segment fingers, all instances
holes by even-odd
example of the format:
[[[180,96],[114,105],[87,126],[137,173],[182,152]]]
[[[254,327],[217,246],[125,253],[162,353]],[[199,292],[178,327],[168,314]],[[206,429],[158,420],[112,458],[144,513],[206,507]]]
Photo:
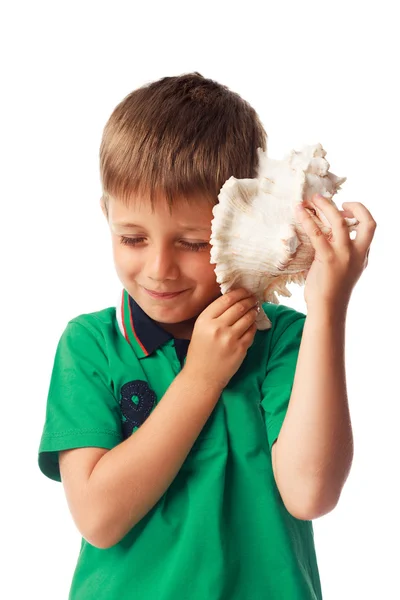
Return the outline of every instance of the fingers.
[[[313,246],[316,251],[321,255],[329,251],[330,249],[330,245],[320,228],[314,220],[306,210],[304,206],[301,204],[296,206],[296,208],[299,220],[304,229],[305,232],[310,239]]]
[[[348,210],[340,210],[339,212],[341,213],[342,217],[348,218],[352,218],[353,216],[353,214]]]
[[[210,313],[211,318],[217,318],[219,317],[238,302],[247,298],[252,298],[251,302],[255,303],[255,300],[251,292],[244,288],[239,288],[230,291],[216,299],[207,309]]]
[[[320,252],[328,252],[331,244],[337,244],[340,246],[352,245],[360,254],[365,254],[370,245],[373,238],[376,227],[376,223],[371,214],[363,204],[356,202],[348,202],[342,204],[344,210],[340,211],[335,205],[325,198],[319,195],[314,195],[313,200],[314,204],[327,218],[332,228],[332,233],[330,241],[325,237],[320,229],[309,214],[304,210],[298,211],[299,219],[303,226],[305,231],[310,238],[316,250]],[[350,240],[349,230],[344,218],[346,217],[355,217],[359,223],[357,226],[357,234],[354,240]]]
[[[240,336],[250,327],[259,312],[256,306],[256,298],[252,295],[240,300],[228,308],[222,316],[221,320],[225,326],[233,327],[237,332],[238,336]]]
[[[316,206],[321,210],[328,220],[332,228],[331,242],[335,244],[336,243],[340,245],[345,245],[350,243],[349,230],[343,216],[338,208],[331,202],[325,198],[317,194],[312,198]]]
[[[357,234],[353,242],[354,245],[360,253],[369,252],[369,247],[373,239],[377,224],[369,210],[362,204],[358,202],[346,202],[342,204],[343,208],[359,221],[359,224],[357,228]]]

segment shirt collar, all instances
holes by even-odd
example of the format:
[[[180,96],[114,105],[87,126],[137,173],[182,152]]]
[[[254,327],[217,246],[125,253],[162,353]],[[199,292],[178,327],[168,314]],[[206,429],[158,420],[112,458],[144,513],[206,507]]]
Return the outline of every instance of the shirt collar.
[[[123,289],[116,307],[118,325],[122,334],[134,349],[139,358],[144,358],[150,355],[158,348],[170,340],[174,339],[177,353],[181,361],[186,353],[190,340],[180,339],[176,339],[148,316],[129,294],[127,290]]]

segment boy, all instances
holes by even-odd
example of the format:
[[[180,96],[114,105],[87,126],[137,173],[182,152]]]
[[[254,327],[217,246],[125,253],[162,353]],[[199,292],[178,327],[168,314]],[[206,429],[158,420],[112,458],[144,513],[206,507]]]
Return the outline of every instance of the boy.
[[[333,234],[330,240],[319,234],[306,211],[297,213],[317,252],[306,283],[307,316],[283,305],[262,304],[273,325],[269,331],[255,331],[256,299],[242,288],[222,296],[210,260],[211,213],[222,185],[232,174],[239,179],[256,176],[256,148],[265,148],[266,134],[254,110],[236,94],[197,73],[165,78],[132,92],[115,109],[105,127],[100,152],[100,166],[103,189],[102,210],[110,226],[115,266],[123,287],[118,306],[72,318],[62,335],[57,348],[47,403],[46,419],[39,449],[39,467],[45,475],[63,484],[71,514],[83,538],[71,587],[69,600],[206,600],[322,599],[311,520],[334,509],[352,461],[352,435],[346,396],[343,353],[345,315],[352,288],[364,267],[375,224],[369,212],[359,203],[348,204],[352,211],[339,211],[321,199],[314,200],[331,221]],[[351,241],[341,222],[346,215],[356,216],[361,224],[355,241]]]

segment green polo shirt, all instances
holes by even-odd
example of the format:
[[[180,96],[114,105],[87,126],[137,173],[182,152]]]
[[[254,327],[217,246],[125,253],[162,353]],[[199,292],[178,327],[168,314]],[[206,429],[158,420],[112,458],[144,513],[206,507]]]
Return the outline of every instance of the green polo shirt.
[[[314,541],[312,522],[295,519],[285,508],[274,480],[271,459],[271,448],[278,435],[286,413],[292,387],[305,315],[287,306],[264,303],[263,308],[273,324],[269,330],[257,331],[243,363],[227,385],[176,477],[155,506],[115,546],[101,550],[82,538],[80,552],[72,579],[69,600],[317,600],[322,598]],[[68,323],[58,342],[49,389],[44,427],[40,443],[38,461],[40,469],[48,478],[61,482],[57,453],[64,449],[93,446],[111,449],[136,431],[153,410],[185,363],[189,340],[176,340],[148,316],[123,289],[117,306],[76,317]]]

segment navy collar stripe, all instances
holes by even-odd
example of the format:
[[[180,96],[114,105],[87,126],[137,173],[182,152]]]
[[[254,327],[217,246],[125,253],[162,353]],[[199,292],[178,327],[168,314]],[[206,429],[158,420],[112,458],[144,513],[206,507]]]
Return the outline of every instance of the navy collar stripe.
[[[143,342],[144,341],[138,333],[135,327],[135,323],[137,323],[137,319],[134,319],[135,309],[133,298],[125,291],[126,301],[126,305],[127,315],[130,318],[126,319],[127,325],[131,334],[142,351],[144,356],[148,356],[150,352],[146,348]]]
[[[182,365],[185,359],[190,341],[189,339],[177,339],[171,334],[165,330],[146,314],[143,310],[129,294],[124,288],[122,294],[117,304],[116,313],[119,329],[121,333],[140,359],[150,356],[155,350],[171,340],[173,340],[177,355]]]
[[[117,306],[117,319],[119,326],[121,332],[140,358],[146,357],[153,353],[155,350],[173,338],[172,334],[166,331],[147,315],[143,310],[129,294],[127,290],[123,289],[119,304]],[[188,341],[180,340],[175,340],[179,346],[188,347]]]
[[[130,345],[135,349],[139,356],[141,358],[149,355],[149,353],[138,336],[134,324],[133,313],[128,292],[124,289],[121,295],[120,302],[117,306],[117,319],[121,333]]]

